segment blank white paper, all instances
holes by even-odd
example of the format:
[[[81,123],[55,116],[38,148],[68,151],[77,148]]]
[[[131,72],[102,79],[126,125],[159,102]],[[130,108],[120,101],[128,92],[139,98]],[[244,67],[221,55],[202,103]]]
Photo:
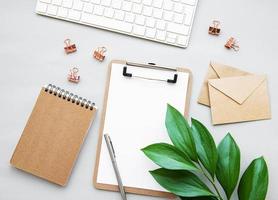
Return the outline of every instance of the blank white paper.
[[[189,73],[157,70],[128,66],[128,73],[139,76],[143,76],[151,78],[168,79],[172,79],[175,73],[178,73],[178,79],[176,84],[171,84],[166,82],[146,80],[133,77],[129,78],[123,76],[122,73],[124,65],[120,64],[113,64],[111,73],[109,90],[105,120],[104,125],[104,134],[107,133],[110,135],[115,150],[117,162],[124,186],[161,191],[166,191],[154,180],[149,171],[160,167],[146,157],[140,149],[141,149],[153,143],[164,142],[170,143],[165,125],[165,120],[167,105],[168,102],[182,113],[184,113],[187,90],[189,77]],[[97,180],[98,183],[117,185],[117,182],[104,138],[102,141]]]

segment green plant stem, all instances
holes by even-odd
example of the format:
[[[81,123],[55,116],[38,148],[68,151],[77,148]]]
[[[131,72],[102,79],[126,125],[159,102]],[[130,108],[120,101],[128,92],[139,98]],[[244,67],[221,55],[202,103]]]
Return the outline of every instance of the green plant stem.
[[[203,174],[209,181],[212,185],[217,194],[220,199],[220,200],[224,200],[220,194],[220,193],[215,184],[213,180],[211,180],[211,179],[205,172],[202,167],[200,163],[198,161],[198,166],[199,166]]]

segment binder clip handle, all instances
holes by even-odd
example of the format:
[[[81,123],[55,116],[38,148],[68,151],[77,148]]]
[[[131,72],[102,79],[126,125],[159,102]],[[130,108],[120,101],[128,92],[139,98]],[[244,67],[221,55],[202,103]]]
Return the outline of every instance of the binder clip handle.
[[[174,78],[173,79],[169,79],[168,78],[167,83],[176,83],[177,82],[178,74],[174,74]]]
[[[123,69],[123,76],[130,77],[132,77],[132,74],[131,73],[127,73],[127,68],[126,65]]]
[[[66,46],[65,45],[64,49],[67,54],[75,52],[77,49],[75,44],[71,44],[71,40],[69,39],[65,39],[64,42]]]
[[[213,20],[213,24],[214,28],[218,28],[220,24],[220,21],[218,20]]]
[[[67,48],[68,47],[71,45],[71,40],[69,39],[65,39],[64,42]]]
[[[106,47],[99,47],[94,51],[93,56],[94,58],[101,62],[104,60],[105,56],[105,52],[107,51]]]
[[[68,80],[71,82],[78,83],[80,80],[80,76],[77,74],[79,70],[77,69],[79,68],[75,67],[71,69],[70,68],[70,72],[68,76]]]
[[[233,49],[235,51],[239,51],[240,48],[239,45],[238,45],[236,40],[234,39],[236,38],[230,37],[227,42],[226,41],[225,47],[229,49]]]
[[[75,67],[70,70],[72,74],[76,75],[78,73],[79,69],[76,67]]]
[[[214,35],[219,35],[221,30],[219,27],[220,23],[221,22],[217,20],[213,20],[212,24],[213,22],[212,26],[209,27],[209,32],[208,30],[209,34]]]
[[[107,51],[106,47],[98,47],[98,50],[102,55]]]

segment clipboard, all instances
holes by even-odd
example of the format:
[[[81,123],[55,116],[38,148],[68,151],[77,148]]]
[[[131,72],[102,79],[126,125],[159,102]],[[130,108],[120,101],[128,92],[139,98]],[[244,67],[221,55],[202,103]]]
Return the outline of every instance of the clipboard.
[[[111,113],[108,107],[115,101],[109,99],[112,97],[110,93],[118,94],[114,90],[116,86],[112,85],[116,83],[115,76],[124,82],[125,85],[118,84],[117,87],[128,85],[128,88],[134,82],[139,82],[147,87],[151,84],[161,87],[167,86],[174,88],[175,84],[182,82],[182,81],[187,82],[184,93],[185,97],[182,101],[182,105],[185,117],[188,117],[188,110],[191,93],[192,79],[192,74],[189,69],[180,67],[174,68],[159,66],[153,63],[143,64],[129,62],[121,60],[114,60],[109,63],[108,69],[106,86],[101,119],[101,123],[99,131],[99,135],[93,179],[94,186],[98,189],[114,191],[119,191],[118,184],[114,181],[112,185],[110,181],[102,181],[100,177],[99,177],[101,173],[106,175],[109,174],[115,178],[114,170],[111,173],[112,165],[110,158],[104,164],[103,161],[107,148],[104,143],[103,135],[107,125],[109,123],[107,118],[111,115]],[[138,187],[131,183],[126,185],[123,175],[126,171],[121,168],[121,162],[123,167],[123,161],[120,161],[118,153],[124,154],[124,152],[118,152],[119,148],[125,146],[123,145],[115,144],[115,139],[118,138],[109,132],[115,148],[117,162],[121,173],[125,190],[128,193],[170,198],[175,196],[164,189],[157,190],[152,188]],[[116,127],[126,127],[130,121],[118,121],[121,119],[114,119],[117,123]],[[150,72],[147,77],[137,73],[136,69],[144,70]],[[127,89],[126,91],[121,88],[116,88],[117,89],[126,95],[133,92]],[[154,181],[158,186],[156,187],[161,187],[156,183],[149,173],[147,169],[146,174],[150,182]],[[155,76],[151,76],[158,73],[172,73],[163,77]],[[147,97],[141,97],[139,99],[135,97],[135,101],[141,101],[147,102]],[[103,169],[100,165],[104,166],[108,169],[110,166],[110,171],[103,173]],[[115,95],[113,96],[118,98],[116,101],[125,101],[125,99]],[[128,105],[124,105],[123,108],[117,108],[123,110],[128,109]],[[153,162],[144,157],[149,164],[153,165]],[[166,103],[164,107],[160,109],[166,112]],[[144,156],[140,149],[136,149],[136,153],[140,152]],[[156,140],[147,144],[149,144],[162,141]],[[119,116],[125,115],[124,111],[123,113],[118,113]],[[159,125],[166,129],[164,123]],[[141,109],[139,105],[134,105],[136,108]],[[187,77],[185,81],[182,76]],[[126,104],[132,103],[130,101]],[[146,146],[139,146],[142,148]],[[160,168],[157,165],[156,168]],[[120,131],[116,132],[119,134]],[[163,118],[165,118],[164,114]]]

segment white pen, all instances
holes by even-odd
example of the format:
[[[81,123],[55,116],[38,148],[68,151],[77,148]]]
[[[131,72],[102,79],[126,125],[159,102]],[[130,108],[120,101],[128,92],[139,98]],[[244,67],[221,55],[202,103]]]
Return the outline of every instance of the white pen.
[[[115,153],[112,142],[108,134],[104,134],[104,136],[107,146],[112,163],[117,180],[119,189],[123,200],[127,200],[125,191],[124,190],[124,186],[123,186],[121,178],[117,164],[116,159]]]

